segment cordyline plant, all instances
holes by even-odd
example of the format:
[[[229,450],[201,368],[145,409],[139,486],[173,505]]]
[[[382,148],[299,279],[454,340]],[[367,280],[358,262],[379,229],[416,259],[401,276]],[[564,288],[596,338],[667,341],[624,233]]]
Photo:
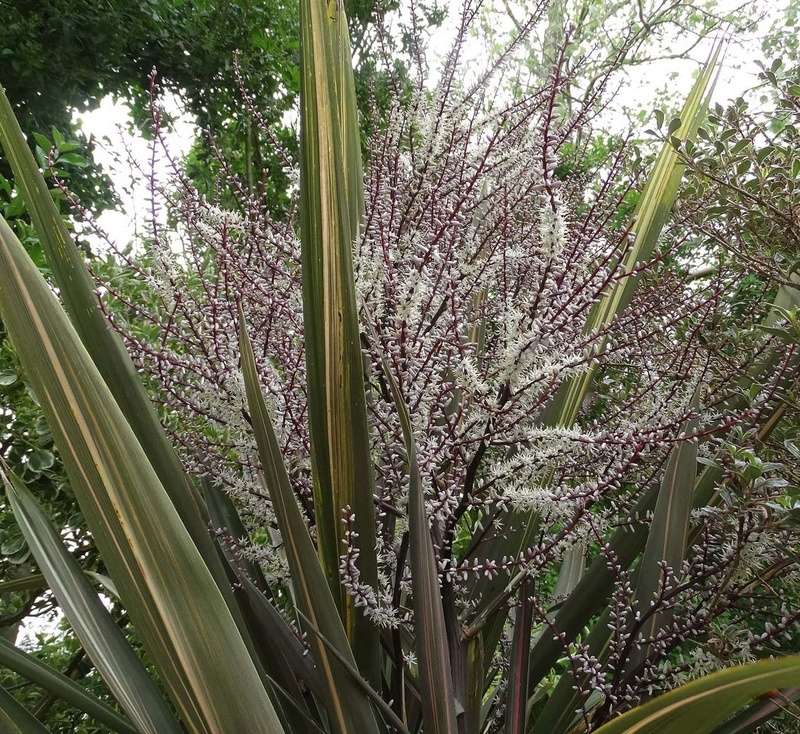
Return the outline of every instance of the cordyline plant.
[[[795,276],[788,272],[751,354],[732,354],[710,334],[738,272],[722,268],[699,284],[680,265],[681,238],[662,235],[683,170],[675,143],[692,138],[705,111],[720,50],[705,65],[646,183],[630,224],[614,217],[628,189],[616,184],[624,153],[603,162],[600,182],[559,173],[558,162],[590,110],[556,121],[556,100],[563,81],[559,62],[542,88],[506,105],[486,96],[494,66],[470,88],[458,83],[466,19],[435,90],[424,88],[392,113],[367,145],[371,163],[363,176],[346,18],[339,4],[302,0],[300,220],[277,221],[243,188],[237,213],[213,205],[181,178],[163,195],[180,225],[172,238],[155,228],[149,268],[139,271],[157,288],[149,302],[121,304],[110,282],[103,302],[55,207],[5,97],[0,98],[0,138],[47,254],[64,309],[5,222],[0,221],[0,312],[55,436],[70,482],[122,603],[159,677],[153,681],[23,482],[4,470],[6,494],[42,573],[124,717],[15,646],[0,640],[0,662],[117,732],[172,732],[605,732],[747,731],[797,694],[798,657],[764,660],[677,684],[728,661],[768,657],[800,615],[763,590],[796,572],[790,508],[782,506],[779,467],[742,468],[741,447],[759,447],[781,419],[797,373]],[[174,450],[141,383],[137,364],[154,377],[181,449]],[[1,690],[2,721],[11,731],[42,732],[41,723]],[[737,625],[742,635],[734,649],[709,649]],[[104,308],[125,334],[133,360],[109,325]],[[157,344],[140,336],[157,326]]]

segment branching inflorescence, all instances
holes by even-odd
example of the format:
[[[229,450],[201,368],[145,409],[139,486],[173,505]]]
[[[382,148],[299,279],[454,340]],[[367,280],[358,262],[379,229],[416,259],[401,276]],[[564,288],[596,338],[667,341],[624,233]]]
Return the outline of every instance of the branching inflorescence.
[[[410,623],[406,507],[408,483],[403,436],[380,363],[385,359],[410,411],[441,578],[466,621],[475,611],[477,579],[529,573],[536,621],[548,630],[558,562],[575,546],[605,557],[617,581],[610,602],[611,651],[599,657],[581,643],[567,647],[576,687],[603,691],[606,713],[614,713],[683,676],[701,672],[775,644],[798,616],[769,594],[766,578],[797,576],[796,564],[785,553],[797,544],[781,513],[779,467],[768,468],[758,483],[746,478],[728,444],[734,434],[758,452],[764,427],[794,354],[791,346],[755,401],[741,400],[740,381],[749,363],[775,339],[766,334],[752,340],[752,353],[732,355],[714,327],[729,315],[726,296],[744,275],[730,266],[701,281],[690,277],[686,229],[667,230],[654,254],[628,273],[623,264],[634,238],[616,214],[633,184],[624,184],[624,147],[588,171],[572,173],[561,165],[595,112],[597,97],[565,118],[556,108],[562,67],[520,100],[488,95],[487,76],[474,86],[460,85],[458,52],[451,53],[435,91],[419,86],[409,101],[390,110],[366,144],[368,154],[362,234],[353,247],[373,448],[380,588],[374,590],[359,579],[357,548],[342,548],[340,571],[352,596],[376,624],[391,628]],[[293,209],[281,217],[270,214],[258,195],[228,171],[215,195],[197,191],[165,149],[154,112],[154,146],[174,174],[163,186],[150,171],[154,223],[142,257],[120,251],[127,274],[150,286],[148,298],[132,303],[102,270],[103,306],[153,387],[189,470],[222,486],[234,498],[250,526],[242,552],[261,563],[271,584],[286,578],[269,499],[261,484],[240,375],[236,311],[242,307],[292,485],[313,532],[299,244]],[[636,609],[631,570],[617,564],[607,539],[619,526],[647,523],[649,516],[630,519],[641,494],[658,486],[669,451],[685,440],[697,443],[702,461],[723,463],[726,479],[722,502],[692,514],[693,549],[680,569],[665,567],[651,610]],[[591,370],[595,379],[574,423],[555,426],[546,415],[562,384]],[[540,519],[536,536],[517,554],[496,559],[485,549],[512,527],[516,515],[534,512]],[[589,329],[590,317],[603,296],[633,277],[638,283],[633,299],[610,323]],[[638,634],[648,614],[670,614],[653,639]],[[627,669],[632,646],[647,647],[643,668]],[[751,630],[755,611],[772,625]],[[346,538],[353,538],[352,514],[345,513]],[[741,620],[735,639],[724,628]]]

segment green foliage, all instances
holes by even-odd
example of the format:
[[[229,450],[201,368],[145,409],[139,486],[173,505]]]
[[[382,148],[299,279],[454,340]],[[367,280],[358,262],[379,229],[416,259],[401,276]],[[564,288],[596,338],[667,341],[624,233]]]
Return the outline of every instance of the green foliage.
[[[690,509],[725,501],[725,494],[770,479],[770,462],[738,445],[720,453],[698,480],[696,449],[691,441],[678,441],[670,456],[660,489],[641,495],[639,516],[655,508],[650,528],[621,526],[581,580],[583,545],[560,577],[566,598],[554,616],[564,638],[538,637],[529,656],[532,610],[526,569],[508,582],[480,588],[476,614],[464,630],[440,583],[408,406],[388,367],[384,376],[402,427],[408,483],[408,537],[415,630],[407,645],[417,653],[417,665],[387,656],[374,665],[383,648],[376,629],[367,627],[339,580],[342,512],[356,510],[361,572],[374,585],[373,502],[358,313],[350,253],[361,219],[361,150],[346,17],[340,7],[304,1],[302,30],[302,171],[303,265],[317,548],[296,502],[258,379],[256,358],[241,319],[240,342],[247,411],[290,574],[291,594],[273,594],[247,560],[217,545],[206,531],[205,519],[243,529],[234,507],[209,486],[203,497],[181,468],[128,357],[107,328],[82,260],[36,164],[71,170],[85,162],[64,138],[37,138],[33,159],[6,102],[0,110],[0,134],[65,308],[60,305],[31,256],[4,219],[0,219],[0,307],[15,348],[2,353],[0,389],[16,393],[6,434],[13,469],[5,491],[43,576],[116,700],[141,730],[159,732],[172,729],[171,712],[123,633],[87,579],[81,538],[60,537],[46,521],[48,492],[63,484],[61,459],[122,601],[183,724],[190,732],[282,731],[376,732],[384,729],[410,730],[419,719],[428,734],[481,729],[481,703],[499,693],[492,665],[512,596],[521,595],[511,647],[508,732],[524,732],[527,713],[541,703],[528,689],[563,669],[557,655],[595,623],[586,641],[601,656],[608,636],[609,572],[602,555],[610,551],[623,569],[641,556],[637,592],[644,607],[663,562],[675,567],[692,547]],[[764,692],[794,682],[800,662],[792,657],[729,670],[678,689],[603,725],[601,731],[681,732],[702,712],[707,731]],[[686,160],[697,148],[691,141],[714,69],[711,63],[691,95],[685,119],[669,123],[654,175],[635,205],[634,244],[625,261],[628,278],[607,289],[589,323],[607,323],[626,307],[636,283],[633,266],[653,253],[671,209]],[[772,315],[789,321],[779,336],[797,341],[796,289],[784,283],[764,327],[775,329]],[[574,423],[594,372],[582,383],[564,382],[567,397],[553,408],[553,424]],[[19,703],[31,703],[26,692],[14,699],[0,691],[0,711],[23,732],[42,728]],[[737,176],[747,176],[752,164],[736,163],[750,144],[731,144],[727,130],[718,136]],[[11,565],[27,562],[27,547],[10,533],[1,542]],[[100,705],[61,681],[61,696],[87,711]],[[41,586],[28,578],[8,591],[24,606]],[[398,681],[400,717],[381,697],[387,677]],[[560,731],[570,727],[574,698],[558,714]],[[61,528],[83,528],[83,520],[54,515]],[[34,437],[28,427],[41,410],[48,421]],[[518,539],[539,525],[533,512],[524,519]],[[313,666],[292,627],[304,629]],[[758,372],[741,389],[756,399]],[[477,518],[468,517],[460,530],[478,534]],[[601,142],[592,155],[601,161],[609,151]],[[38,403],[19,377],[23,371],[38,396]],[[783,402],[761,443],[782,418]],[[657,617],[649,627],[653,631],[667,622]],[[633,673],[642,661],[630,654]],[[207,170],[196,154],[192,165]],[[109,726],[127,732],[125,722]]]

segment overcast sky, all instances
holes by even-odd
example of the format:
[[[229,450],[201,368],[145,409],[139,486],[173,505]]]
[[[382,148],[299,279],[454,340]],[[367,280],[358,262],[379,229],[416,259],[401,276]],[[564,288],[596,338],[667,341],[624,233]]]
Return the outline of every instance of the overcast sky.
[[[126,148],[140,162],[148,160],[148,144],[140,137],[133,136],[127,126],[128,111],[125,105],[106,97],[97,109],[77,116],[85,132],[98,141],[96,156],[110,174],[122,200],[122,207],[117,211],[103,213],[100,224],[119,244],[130,240],[136,230],[137,223],[141,228],[147,200],[146,187],[127,161]],[[624,107],[650,110],[659,105],[664,86],[681,99],[690,89],[699,61],[707,57],[713,40],[708,38],[691,52],[692,60],[668,60],[637,67],[628,75],[614,99],[609,115],[609,124],[620,128],[629,124],[621,111]],[[759,36],[765,31],[783,8],[784,2],[761,1],[753,4],[765,16],[756,32],[747,37],[737,33],[735,44],[730,44],[715,94],[715,100],[724,103],[740,95],[756,83],[758,70],[756,62],[761,56]],[[437,59],[450,45],[460,3],[456,3],[448,21],[430,36],[428,59],[435,70]],[[178,114],[178,122],[168,134],[169,146],[176,155],[184,154],[190,147],[195,131],[191,117]],[[474,37],[467,45],[466,54],[477,61],[485,56],[483,41]],[[742,4],[738,0],[719,0],[720,10],[727,10]],[[676,51],[686,47],[688,39],[677,36],[672,40]],[[166,103],[171,113],[179,113],[174,99],[167,99]]]

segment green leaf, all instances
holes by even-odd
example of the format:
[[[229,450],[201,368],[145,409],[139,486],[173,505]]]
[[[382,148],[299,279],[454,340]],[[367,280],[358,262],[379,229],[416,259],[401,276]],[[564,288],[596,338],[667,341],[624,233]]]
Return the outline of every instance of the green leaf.
[[[0,552],[4,556],[10,556],[16,554],[25,547],[25,543],[24,538],[18,537],[14,537],[5,541],[4,541],[0,547]]]
[[[710,734],[714,728],[759,696],[772,690],[791,686],[796,683],[800,674],[800,656],[791,656],[783,659],[764,661],[748,665],[734,667],[709,675],[680,687],[626,713],[596,730],[596,734]]]
[[[140,731],[156,734],[174,732],[178,734],[181,730],[155,685],[116,624],[92,588],[75,560],[66,550],[38,504],[21,480],[6,468],[0,471],[16,521],[24,534],[38,566],[56,597],[63,612],[93,663],[114,696]]]
[[[197,500],[197,494],[167,438],[156,412],[141,383],[138,373],[118,336],[113,332],[98,305],[93,281],[87,270],[80,251],[73,241],[29,149],[4,90],[0,86],[0,142],[14,174],[17,187],[28,208],[72,324],[127,420],[175,507],[227,600],[230,601],[230,590]]]
[[[553,594],[558,598],[568,596],[575,588],[582,578],[585,569],[586,541],[579,541],[569,548],[562,563]]]
[[[51,126],[51,133],[56,146],[60,149],[66,142],[66,141],[63,135],[55,126]]]
[[[577,685],[572,670],[568,668],[559,678],[558,682],[541,711],[536,715],[533,731],[537,734],[543,733],[552,734],[564,734],[571,731],[583,718],[583,708],[590,708],[589,700],[584,701],[583,692],[592,687],[589,673],[582,674]],[[611,634],[609,613],[607,608],[594,623],[588,636],[582,640],[588,653],[602,665],[607,661]]]
[[[383,699],[380,694],[373,690],[355,667],[336,648],[299,610],[298,614],[312,633],[317,636],[320,640],[345,669],[355,684],[362,690],[390,724],[398,731],[404,734],[409,734],[407,728],[391,708]]]
[[[344,628],[303,517],[296,502],[274,430],[259,384],[255,358],[245,325],[243,316],[240,311],[240,344],[242,369],[250,417],[265,481],[277,519],[290,571],[296,606],[303,616],[330,642],[349,664],[356,665]],[[326,695],[324,699],[333,728],[342,734],[350,732],[377,732],[377,724],[368,701],[317,634],[312,634],[308,641],[320,670]]]
[[[53,146],[49,139],[45,136],[39,133],[35,132],[32,135],[36,143],[43,152],[48,152]]]
[[[675,574],[679,574],[686,554],[690,515],[697,474],[697,441],[685,440],[673,446],[667,461],[637,578],[635,607],[645,619],[639,631],[640,640],[654,637],[659,630],[669,623],[672,614],[662,611],[649,613],[651,606],[664,582],[663,567],[669,568]],[[648,655],[649,645],[641,644],[634,649],[627,663],[627,671],[635,670]],[[684,426],[685,435],[695,430],[697,423],[695,419]],[[698,387],[691,404],[692,409],[698,405],[700,392]]]
[[[40,573],[0,582],[0,594],[5,593],[11,593],[25,591],[37,591],[47,587],[46,581]]]
[[[0,387],[8,387],[13,386],[17,382],[19,378],[16,372],[11,370],[6,370],[1,372],[0,373]]]
[[[352,247],[358,236],[363,205],[363,175],[348,25],[342,2],[301,1],[301,225],[304,319],[315,516],[321,562],[355,653],[359,668],[376,688],[380,685],[379,642],[376,628],[356,608],[339,581],[339,557],[344,539],[343,512],[353,513],[358,549],[358,566],[362,582],[377,587],[374,486],[366,409],[362,354],[353,276]]]
[[[10,694],[4,688],[0,687],[0,730],[5,734],[48,734],[47,729]]]
[[[606,327],[629,303],[638,282],[638,277],[632,274],[637,265],[651,256],[661,232],[675,202],[684,167],[672,145],[666,143],[662,148],[636,207],[633,229],[634,241],[622,264],[629,277],[622,279],[600,299],[587,320],[586,331]],[[716,45],[687,98],[680,116],[670,123],[670,128],[681,141],[693,139],[706,113],[723,46],[721,42]],[[545,425],[573,425],[594,377],[593,368],[561,384],[554,398],[542,413],[541,422]],[[522,577],[518,574],[480,613],[480,625],[490,618],[485,609],[495,607],[510,596]],[[517,557],[525,546],[516,542],[504,545],[494,557],[505,555]],[[527,534],[519,534],[520,521],[516,520],[506,532],[511,537],[521,537],[525,541]],[[529,516],[527,524],[530,528],[535,524]],[[575,562],[571,555],[567,557],[570,563]],[[476,617],[473,629],[479,622]]]
[[[72,152],[72,153],[61,153],[55,161],[59,164],[64,163],[83,168],[88,167],[89,163],[85,157],[77,153]]]
[[[84,712],[113,731],[122,734],[137,734],[137,730],[122,716],[92,696],[82,687],[70,678],[55,670],[31,655],[19,649],[0,635],[0,665],[6,667],[79,710]]]
[[[245,557],[226,541],[224,534],[235,540],[246,536],[247,532],[234,505],[226,493],[204,478],[202,485],[212,525],[224,535],[219,545],[229,568],[239,607],[253,641],[258,658],[276,694],[272,699],[282,707],[284,726],[288,731],[303,730],[309,715],[306,687],[318,698],[325,695],[320,676],[305,648],[294,631],[274,606],[269,588],[259,566]]]
[[[602,554],[593,561],[571,594],[559,608],[552,625],[566,643],[572,642],[588,624],[593,616],[604,607],[613,587],[615,576],[609,569],[606,556],[613,557],[622,568],[627,568],[639,554],[646,543],[647,528],[642,521],[655,505],[658,492],[654,487],[642,495],[629,518],[629,523],[616,530],[609,543],[610,548],[607,554]],[[540,683],[564,651],[564,643],[549,633],[544,633],[537,640],[531,653],[529,684],[532,688]]]
[[[415,643],[418,660],[424,727],[425,734],[454,734],[457,730],[449,649],[438,574],[418,463],[411,421],[407,406],[387,362],[382,358],[383,373],[390,390],[401,426],[406,450],[406,460],[409,476],[409,492],[408,505],[412,588],[415,630]]]
[[[44,449],[35,449],[27,455],[27,463],[31,470],[35,472],[40,472],[50,468],[54,465],[55,458],[52,452]]]
[[[520,585],[519,592],[520,603],[517,609],[512,642],[510,666],[508,676],[507,701],[505,713],[505,728],[506,734],[525,734],[528,697],[528,670],[533,609],[528,582],[527,580]]]
[[[262,730],[269,733],[282,731],[246,645],[215,582],[128,423],[51,290],[5,221],[0,217],[0,313],[24,370],[47,418],[73,490],[102,557],[120,591],[121,597],[190,732]]]

